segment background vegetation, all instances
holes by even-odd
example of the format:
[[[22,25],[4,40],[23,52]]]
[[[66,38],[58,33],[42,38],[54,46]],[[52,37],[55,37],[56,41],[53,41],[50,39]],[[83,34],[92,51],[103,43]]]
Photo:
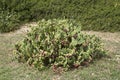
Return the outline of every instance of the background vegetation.
[[[57,18],[70,18],[75,19],[78,21],[80,21],[83,26],[83,28],[81,29],[88,30],[92,30],[109,31],[113,32],[116,31],[120,31],[120,9],[120,0],[83,0],[46,0],[0,0],[0,23],[1,21],[0,28],[0,32],[7,32],[16,29],[16,26],[19,22],[19,24],[23,22],[37,20],[44,18],[46,19]],[[1,13],[3,12],[7,14],[5,14]],[[10,16],[12,17],[7,17],[5,16]]]

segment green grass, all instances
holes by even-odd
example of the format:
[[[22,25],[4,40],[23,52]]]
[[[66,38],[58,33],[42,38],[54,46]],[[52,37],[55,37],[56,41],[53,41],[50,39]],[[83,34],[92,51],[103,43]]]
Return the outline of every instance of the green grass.
[[[110,56],[108,57],[102,58],[101,60],[97,61],[94,62],[87,67],[84,67],[77,69],[71,71],[65,72],[64,73],[60,75],[61,74],[56,74],[52,71],[51,70],[41,71],[36,70],[36,69],[29,66],[26,64],[20,63],[19,64],[15,58],[15,55],[13,53],[14,48],[14,44],[18,41],[22,40],[25,35],[25,34],[21,32],[22,33],[13,32],[12,33],[0,34],[0,80],[120,80],[120,33],[108,33],[92,32],[89,33],[96,34],[99,36],[103,36],[103,38],[102,38],[105,44],[105,48],[109,50],[109,52]]]

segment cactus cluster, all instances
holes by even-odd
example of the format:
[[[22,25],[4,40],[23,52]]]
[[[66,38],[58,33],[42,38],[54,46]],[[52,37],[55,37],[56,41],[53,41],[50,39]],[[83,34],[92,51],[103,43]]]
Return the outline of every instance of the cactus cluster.
[[[17,54],[17,57],[20,62],[27,62],[28,64],[33,66],[39,69],[40,70],[51,67],[54,69],[60,68],[60,67],[65,70],[68,70],[72,68],[76,68],[80,66],[85,62],[89,63],[95,59],[95,58],[99,58],[105,55],[105,51],[103,48],[101,40],[97,37],[93,35],[92,36],[84,34],[81,31],[81,25],[77,24],[75,21],[71,20],[59,20],[54,19],[52,20],[43,20],[39,21],[38,26],[32,28],[31,30],[23,40],[15,45],[16,49],[15,53]]]

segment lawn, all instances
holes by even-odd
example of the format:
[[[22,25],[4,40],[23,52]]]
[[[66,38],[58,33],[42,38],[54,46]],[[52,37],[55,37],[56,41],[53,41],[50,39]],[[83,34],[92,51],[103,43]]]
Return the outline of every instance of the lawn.
[[[91,34],[89,35],[95,34],[100,37],[101,37],[103,42],[104,42],[105,46],[106,49],[109,50],[109,56],[101,59],[102,60],[94,61],[93,63],[86,67],[81,67],[81,68],[66,72],[65,72],[61,74],[56,74],[51,70],[39,71],[34,68],[31,67],[26,64],[20,63],[19,64],[16,58],[15,60],[15,54],[13,54],[14,46],[14,45],[17,41],[21,41],[25,36],[26,32],[24,31],[25,29],[23,30],[19,30],[14,32],[8,33],[0,34],[0,80],[120,80],[120,35],[119,31],[118,33],[100,32],[88,31],[84,31],[84,33]]]

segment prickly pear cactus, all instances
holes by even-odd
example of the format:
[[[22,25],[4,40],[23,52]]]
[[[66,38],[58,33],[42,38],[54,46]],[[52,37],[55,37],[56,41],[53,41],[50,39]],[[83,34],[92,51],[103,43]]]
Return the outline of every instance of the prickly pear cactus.
[[[26,62],[30,65],[34,66],[40,70],[50,67],[53,67],[53,69],[56,69],[60,67],[66,70],[73,68],[77,68],[78,67],[86,62],[89,63],[96,58],[99,58],[106,54],[102,46],[101,40],[98,38],[97,37],[84,34],[81,33],[81,25],[77,24],[75,21],[71,20],[59,20],[53,19],[55,20],[41,20],[38,25],[37,27],[33,27],[31,31],[27,34],[27,36],[24,40],[20,42],[15,45],[16,49],[15,53],[18,55],[18,60],[22,62]]]

